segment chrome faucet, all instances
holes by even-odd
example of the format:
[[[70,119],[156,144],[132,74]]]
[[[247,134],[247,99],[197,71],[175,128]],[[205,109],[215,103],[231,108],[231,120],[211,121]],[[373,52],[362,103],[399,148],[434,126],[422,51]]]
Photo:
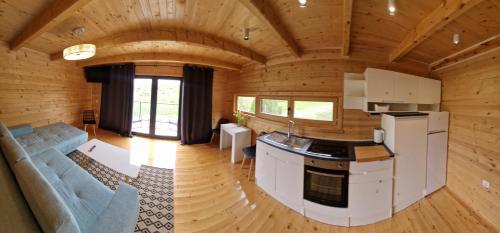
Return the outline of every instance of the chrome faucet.
[[[288,126],[288,132],[287,137],[290,139],[293,134],[293,127],[295,123],[294,121],[290,120],[289,119]]]

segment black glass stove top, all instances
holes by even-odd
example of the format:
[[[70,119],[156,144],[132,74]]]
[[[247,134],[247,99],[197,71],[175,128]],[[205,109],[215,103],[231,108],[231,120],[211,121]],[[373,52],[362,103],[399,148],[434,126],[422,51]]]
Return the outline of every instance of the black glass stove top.
[[[309,152],[336,157],[342,158],[346,158],[350,156],[349,142],[337,141],[332,141],[315,139],[307,150]]]

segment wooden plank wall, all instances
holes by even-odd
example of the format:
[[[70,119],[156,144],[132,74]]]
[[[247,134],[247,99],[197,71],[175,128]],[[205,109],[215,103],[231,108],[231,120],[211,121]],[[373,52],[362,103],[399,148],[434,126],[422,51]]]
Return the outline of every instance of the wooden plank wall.
[[[239,72],[215,69],[214,74],[213,89],[212,102],[212,123],[214,127],[219,119],[222,117],[230,119],[232,116],[232,103],[225,101],[227,98],[226,83],[228,79],[238,78]],[[166,65],[164,64],[155,66],[153,65],[138,64],[136,67],[136,75],[153,76],[161,76],[182,77],[182,66],[174,64],[172,65]],[[96,112],[97,117],[99,119],[101,91],[101,84],[92,84],[92,98],[93,108]]]
[[[451,112],[450,119],[448,157],[447,188],[480,216],[487,220],[500,231],[500,219],[498,211],[500,207],[500,87],[500,48],[491,52],[485,53],[465,62],[437,71],[433,75],[443,81],[442,110]],[[487,179],[490,183],[490,190],[482,187],[482,179]]]
[[[340,60],[316,60],[302,61],[286,63],[264,67],[259,65],[255,66],[245,66],[239,79],[234,79],[228,80],[228,85],[227,89],[233,92],[227,96],[228,105],[232,106],[235,94],[248,94],[246,93],[265,95],[287,92],[294,96],[310,95],[339,96],[343,96],[343,79],[344,73],[362,73],[367,67],[371,67],[394,70],[418,75],[427,76],[427,70],[411,66],[395,65],[389,65],[377,63],[353,60]],[[373,138],[373,128],[380,127],[380,120],[379,116],[371,116],[359,110],[345,110],[343,113],[343,132],[334,132],[316,128],[296,127],[295,130],[298,134],[323,138],[368,139]],[[254,132],[254,137],[262,131],[287,130],[287,123],[274,122],[256,117],[252,117],[248,122],[248,127],[252,128]]]
[[[78,126],[82,125],[82,110],[90,105],[90,88],[86,83],[81,69],[77,67],[72,63],[64,61],[55,62],[51,62],[48,55],[27,49],[22,49],[17,52],[9,51],[7,43],[0,41],[0,118],[7,126],[11,126],[26,123],[31,123],[35,126],[40,126],[61,121]]]

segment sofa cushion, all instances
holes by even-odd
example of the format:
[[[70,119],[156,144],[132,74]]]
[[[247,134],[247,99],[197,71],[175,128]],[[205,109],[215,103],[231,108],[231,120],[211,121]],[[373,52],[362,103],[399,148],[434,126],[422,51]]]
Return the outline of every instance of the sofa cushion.
[[[29,155],[33,155],[49,148],[54,147],[59,150],[64,154],[68,154],[76,149],[80,145],[86,142],[88,138],[88,134],[85,132],[79,129],[64,123],[57,123],[49,125],[40,127],[34,129],[32,134],[30,134],[15,138],[19,141]]]
[[[20,144],[12,137],[8,135],[4,135],[3,137],[0,137],[0,148],[4,156],[8,163],[11,168],[18,162],[25,159],[29,159],[28,155]]]
[[[23,136],[29,134],[31,134],[33,131],[32,125],[30,124],[25,124],[16,126],[13,127],[9,127],[9,131],[11,132],[14,137],[18,137]]]
[[[24,232],[37,233],[42,232],[39,226],[23,196],[21,191],[17,185],[16,180],[10,169],[8,164],[1,152],[0,153],[0,188],[1,192],[0,199],[0,208],[1,212],[0,217],[0,232]]]
[[[96,222],[98,217],[112,199],[114,192],[109,189],[72,161],[56,149],[52,148],[32,156],[31,159],[34,164],[57,192],[64,201],[73,215],[80,228],[81,232],[88,232],[88,229]]]
[[[67,233],[79,233],[81,232],[78,225],[69,208],[64,204],[64,200],[58,195],[56,189],[54,189],[33,164],[31,160],[27,159],[17,163],[14,167],[14,172],[19,185],[23,192],[23,194],[38,222],[44,232]]]

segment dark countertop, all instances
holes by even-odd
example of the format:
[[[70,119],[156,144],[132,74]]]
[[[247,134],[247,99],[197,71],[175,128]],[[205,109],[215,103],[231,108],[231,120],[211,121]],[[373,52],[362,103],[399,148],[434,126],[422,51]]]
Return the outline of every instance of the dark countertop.
[[[335,157],[319,154],[313,153],[306,150],[311,146],[312,142],[308,144],[301,149],[297,149],[266,139],[268,135],[264,135],[257,138],[257,140],[277,148],[293,153],[303,156],[315,158],[324,160],[339,161],[355,161],[356,159],[354,149],[354,147],[359,146],[370,146],[383,145],[392,158],[395,154],[383,144],[377,144],[370,140],[368,141],[360,141],[338,140],[333,140],[317,139],[308,137],[304,137],[293,135],[299,138],[311,139],[312,141],[316,140],[320,140],[325,142],[342,143],[347,143],[348,151],[348,157]],[[285,134],[285,133],[274,131],[281,134]]]
[[[420,116],[426,116],[430,115],[428,113],[418,112],[386,112],[382,114],[393,116],[396,117],[403,117]]]

